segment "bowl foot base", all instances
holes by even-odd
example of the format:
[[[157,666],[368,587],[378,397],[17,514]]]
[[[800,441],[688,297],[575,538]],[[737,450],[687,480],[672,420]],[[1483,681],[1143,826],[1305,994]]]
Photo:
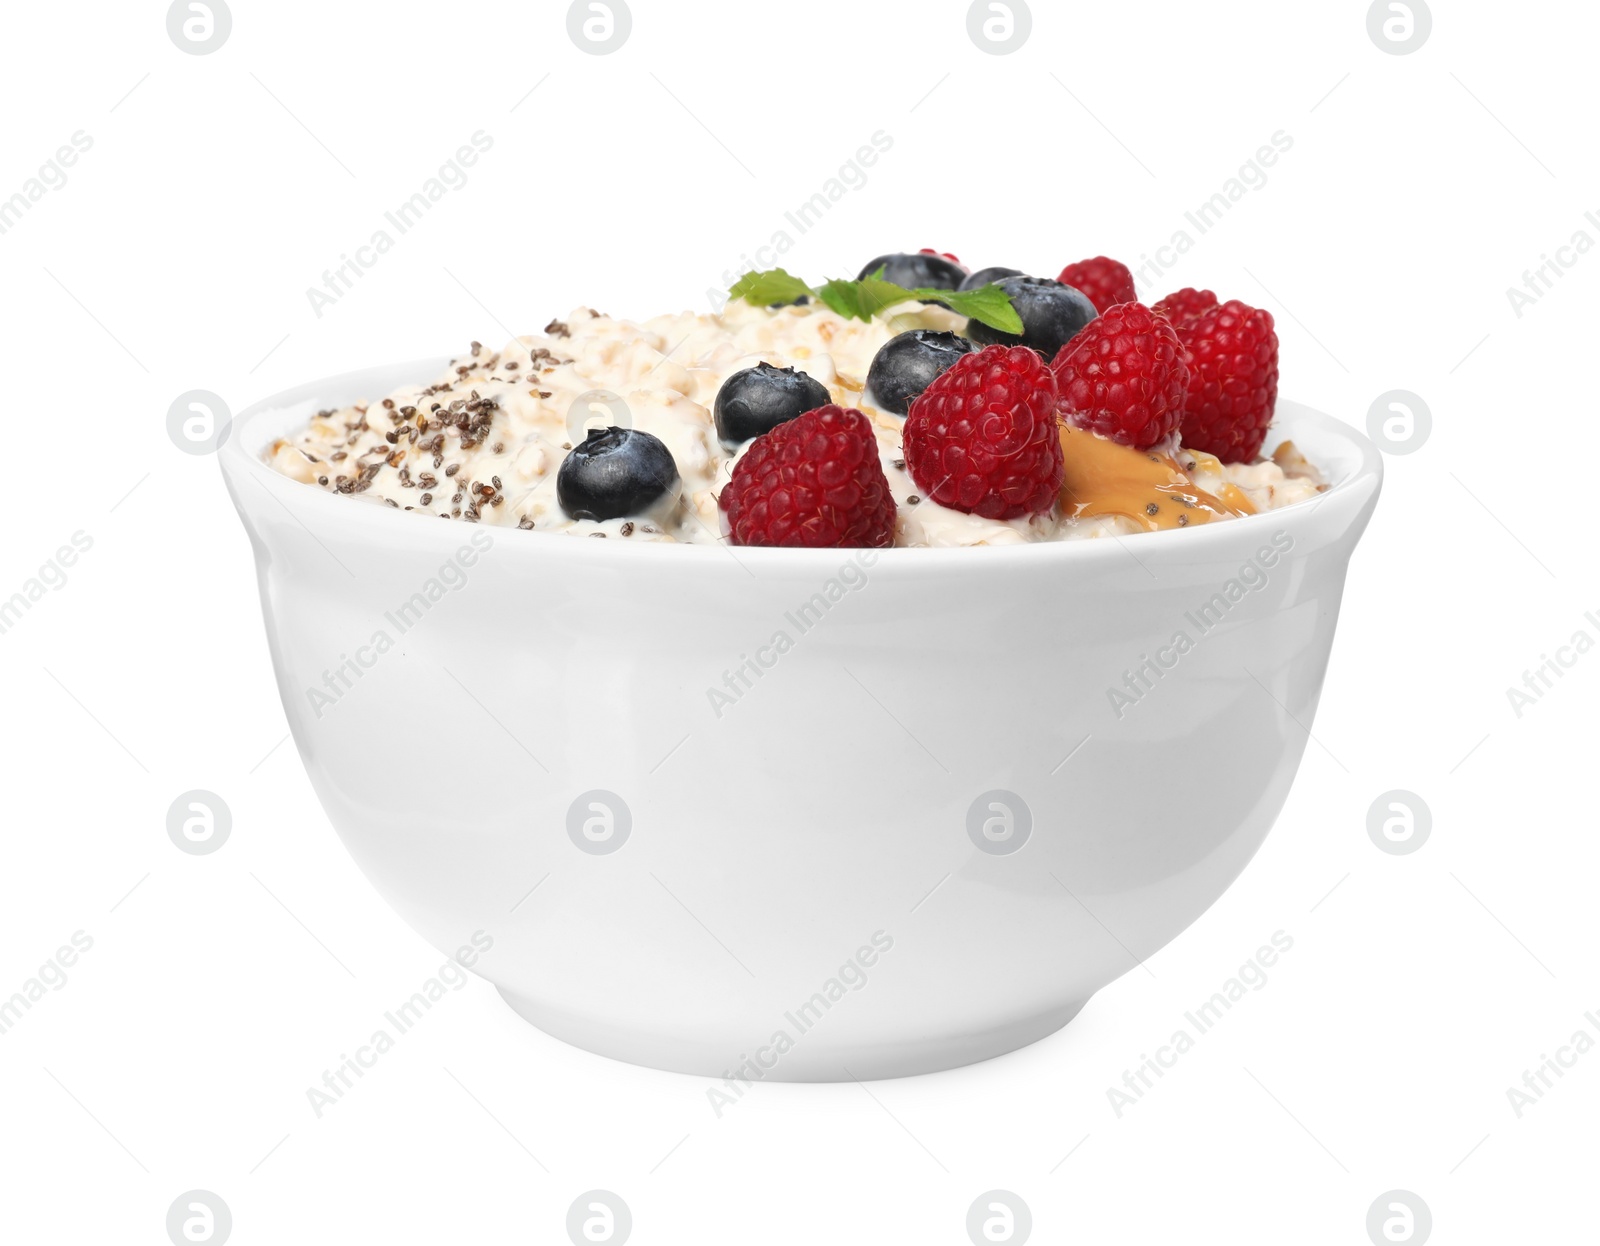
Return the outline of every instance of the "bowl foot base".
[[[1061,1029],[1080,1012],[1087,999],[981,1031],[889,1044],[840,1044],[825,1035],[825,1019],[817,1031],[791,1037],[792,1046],[780,1054],[759,1041],[735,1048],[625,1029],[570,1014],[496,987],[507,1004],[524,1019],[551,1037],[596,1054],[644,1067],[732,1081],[729,1103],[756,1081],[799,1082],[865,1081],[930,1073],[976,1063],[1025,1047]]]

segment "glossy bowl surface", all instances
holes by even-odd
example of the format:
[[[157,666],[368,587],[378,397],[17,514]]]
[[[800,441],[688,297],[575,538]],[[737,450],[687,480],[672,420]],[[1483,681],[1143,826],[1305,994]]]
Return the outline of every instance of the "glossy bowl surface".
[[[298,751],[330,820],[367,876],[398,912],[442,951],[493,940],[474,965],[535,1026],[587,1049],[641,1064],[745,1081],[890,1077],[950,1067],[1009,1051],[1065,1025],[1094,992],[1170,941],[1220,896],[1256,851],[1282,806],[1308,738],[1330,653],[1348,560],[1378,498],[1382,467],[1374,446],[1344,423],[1283,401],[1273,438],[1291,437],[1334,483],[1318,499],[1264,515],[1130,538],[955,550],[815,551],[645,545],[443,521],[331,495],[273,472],[262,453],[318,409],[382,395],[441,368],[433,361],[356,372],[281,394],[239,415],[219,458],[254,548],[272,663]]]

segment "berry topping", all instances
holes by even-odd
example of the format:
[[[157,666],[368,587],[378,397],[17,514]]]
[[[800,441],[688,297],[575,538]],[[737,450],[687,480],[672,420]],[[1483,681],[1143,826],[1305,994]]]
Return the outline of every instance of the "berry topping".
[[[856,280],[863,280],[883,269],[882,276],[885,280],[908,289],[926,288],[957,289],[967,274],[965,269],[948,258],[929,252],[887,254],[876,257],[863,267]]]
[[[557,471],[557,498],[563,510],[574,519],[604,520],[661,513],[676,502],[681,490],[681,480],[674,459],[663,442],[649,433],[615,426],[590,430],[584,441],[570,451]]]
[[[917,329],[898,334],[880,348],[870,365],[866,386],[873,404],[880,409],[898,415],[905,415],[913,399],[925,390],[933,380],[965,355],[978,349],[970,340],[950,332]]]
[[[1058,280],[1079,290],[1087,296],[1099,313],[1104,314],[1111,306],[1137,300],[1132,272],[1122,263],[1104,256],[1100,256],[1067,265],[1060,273]]]
[[[1005,278],[996,284],[1008,296],[1024,327],[1020,336],[1003,332],[976,320],[969,321],[966,333],[972,340],[984,344],[1023,345],[1033,348],[1049,360],[1054,358],[1064,344],[1096,316],[1096,310],[1089,298],[1073,287],[1048,279],[1020,276]]]
[[[972,273],[963,280],[958,288],[964,290],[975,289],[985,285],[995,283],[1007,277],[1026,275],[1020,270],[1005,267],[991,266]]]
[[[879,459],[878,444],[870,421],[858,410],[828,404],[782,424],[755,440],[735,465],[732,478],[719,497],[719,506],[725,514],[732,544],[746,546],[889,547],[894,541],[896,506]]]
[[[1271,313],[1233,300],[1200,313],[1177,332],[1185,348],[1190,381],[1181,424],[1181,437],[1186,448],[1210,453],[1225,462],[1251,462],[1257,457],[1274,413],[1278,380],[1278,341]]]
[[[1185,288],[1166,296],[1153,305],[1153,310],[1167,316],[1175,328],[1181,332],[1190,326],[1205,311],[1217,305],[1217,297],[1212,291]]]
[[[961,358],[913,401],[904,429],[904,456],[909,473],[923,495],[946,507],[993,519],[1011,519],[1048,512],[1055,502],[1063,477],[1063,462],[1056,415],[1057,390],[1053,373],[1033,349],[996,345]]]
[[[1052,364],[1065,417],[1074,426],[1139,449],[1149,448],[1168,437],[1179,426],[1189,379],[1183,347],[1169,321],[1136,301],[1115,305],[1094,320],[1065,347]]]
[[[965,265],[962,264],[958,257],[951,253],[942,253],[933,248],[924,247],[919,249],[918,254],[926,255],[939,256],[962,268],[965,272]]]
[[[726,445],[735,446],[769,431],[778,425],[831,401],[828,389],[812,377],[791,367],[780,369],[763,361],[756,366],[735,372],[721,385],[714,402],[714,419],[719,436]]]

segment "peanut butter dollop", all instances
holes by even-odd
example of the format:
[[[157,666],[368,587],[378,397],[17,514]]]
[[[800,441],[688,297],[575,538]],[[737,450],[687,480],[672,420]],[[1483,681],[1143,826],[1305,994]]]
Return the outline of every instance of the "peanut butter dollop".
[[[1231,484],[1223,484],[1215,495],[1200,489],[1172,456],[1149,450],[1139,450],[1063,423],[1059,432],[1065,464],[1061,498],[1064,516],[1076,519],[1107,515],[1122,515],[1153,531],[1206,523],[1215,518],[1254,514],[1255,508],[1243,491]]]

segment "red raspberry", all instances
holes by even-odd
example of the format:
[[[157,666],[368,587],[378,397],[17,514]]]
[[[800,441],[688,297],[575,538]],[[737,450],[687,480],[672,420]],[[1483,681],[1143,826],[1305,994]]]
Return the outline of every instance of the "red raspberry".
[[[879,459],[877,440],[870,421],[858,410],[826,404],[783,423],[755,439],[736,464],[731,480],[718,499],[726,515],[732,544],[745,546],[888,547],[894,543],[896,506]]]
[[[1054,376],[1038,354],[1029,348],[993,345],[963,357],[938,377],[911,403],[903,431],[904,456],[910,475],[923,494],[944,506],[993,519],[1009,519],[1047,512],[1055,502],[1062,483],[1064,467],[1055,409],[1058,397]]]
[[[966,270],[966,266],[954,255],[950,253],[941,253],[932,248],[919,248],[919,254],[936,255],[947,260]]]
[[[1274,413],[1278,382],[1278,341],[1271,313],[1234,300],[1203,312],[1180,332],[1191,377],[1180,428],[1184,446],[1209,453],[1226,462],[1250,462],[1257,456]]]
[[[1088,297],[1098,312],[1103,314],[1114,305],[1135,301],[1137,297],[1132,272],[1123,264],[1107,257],[1101,256],[1066,265],[1057,279],[1062,283],[1074,287]]]
[[[1118,304],[1093,320],[1059,351],[1052,365],[1058,384],[1062,407],[1072,425],[1143,450],[1163,440],[1179,427],[1189,378],[1182,344],[1168,320],[1140,303]]]
[[[1191,326],[1202,313],[1218,304],[1218,298],[1212,291],[1185,288],[1168,295],[1153,305],[1153,310],[1165,314],[1180,333]]]

